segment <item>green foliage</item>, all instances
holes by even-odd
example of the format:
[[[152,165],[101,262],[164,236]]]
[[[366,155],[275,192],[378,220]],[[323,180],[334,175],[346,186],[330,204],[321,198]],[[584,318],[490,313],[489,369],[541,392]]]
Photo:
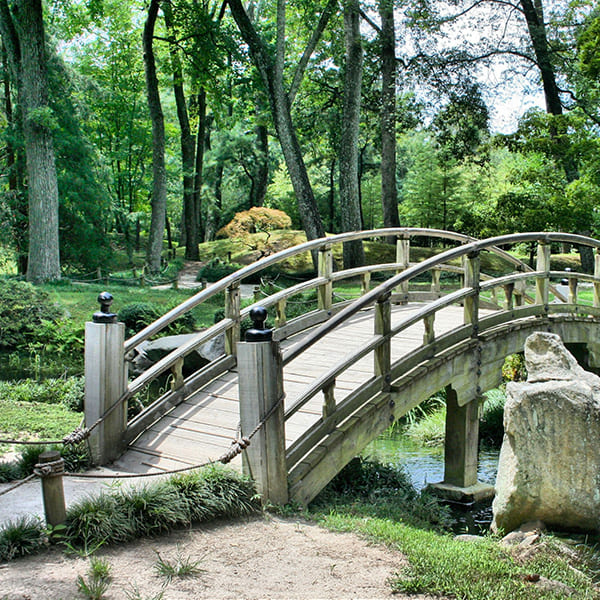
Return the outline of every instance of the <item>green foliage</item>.
[[[0,281],[0,349],[7,350],[14,350],[31,342],[39,340],[40,334],[40,329],[46,321],[55,322],[62,316],[62,311],[51,302],[46,292],[28,283],[19,281]]]
[[[161,556],[156,550],[157,560],[153,568],[157,574],[165,579],[166,583],[170,583],[173,577],[187,577],[196,575],[200,573],[201,569],[199,568],[200,560],[193,560],[188,556],[184,556],[179,549],[173,561]]]
[[[51,404],[62,404],[71,411],[81,412],[83,408],[85,382],[83,377],[69,377],[71,378],[47,379],[41,382],[29,379],[16,382],[0,381],[0,400],[18,403],[29,402],[35,402]]]
[[[375,461],[358,457],[353,459],[324,489],[312,503],[311,510],[319,511],[326,507],[353,512],[366,510],[372,515],[392,515],[399,520],[410,522],[418,526],[448,528],[453,522],[448,509],[442,505],[438,499],[427,492],[417,492],[405,470],[400,465],[388,465]]]
[[[443,446],[445,435],[446,407],[441,405],[439,408],[427,414],[422,418],[409,424],[406,430],[406,435],[421,446],[432,447],[439,447]]]
[[[30,109],[27,114],[27,118],[37,126],[47,128],[51,130],[57,130],[59,126],[57,117],[49,106],[41,106],[39,107]]]
[[[171,530],[176,527],[185,526],[193,522],[204,521],[219,517],[232,517],[250,513],[258,507],[252,483],[238,474],[222,468],[213,467],[176,476],[167,480],[151,483],[141,488],[127,489],[116,489],[79,501],[68,510],[65,537],[72,548],[96,548],[106,543],[112,544]]]
[[[79,575],[77,579],[77,584],[78,590],[90,600],[101,600],[111,584],[111,566],[107,560],[91,556],[90,563],[86,577]]]
[[[284,229],[289,229],[292,223],[290,217],[282,211],[273,208],[261,207],[252,207],[249,210],[237,213],[231,221],[217,232],[217,236],[234,238],[237,237],[244,237],[248,234]]]
[[[504,381],[525,381],[527,378],[527,373],[524,355],[523,353],[518,353],[516,354],[512,354],[506,357],[502,367],[502,376]]]
[[[215,282],[228,276],[242,268],[242,265],[237,264],[224,261],[217,257],[212,259],[205,265],[199,269],[196,279],[198,281],[205,280],[209,282]]]
[[[130,336],[140,331],[144,328],[152,323],[165,313],[168,309],[162,309],[155,304],[148,302],[135,302],[124,306],[118,313],[118,320],[126,325],[126,335]],[[183,315],[167,326],[162,334],[170,334],[187,333],[195,330],[195,319],[193,313],[189,312]]]
[[[479,435],[480,443],[490,447],[499,448],[502,443],[504,431],[503,421],[505,398],[504,389],[500,388],[486,392],[484,402],[480,413],[479,430]]]
[[[46,543],[46,539],[42,524],[40,520],[29,517],[21,517],[19,519],[5,523],[0,529],[0,562],[11,560],[15,558],[36,553],[45,547]]]

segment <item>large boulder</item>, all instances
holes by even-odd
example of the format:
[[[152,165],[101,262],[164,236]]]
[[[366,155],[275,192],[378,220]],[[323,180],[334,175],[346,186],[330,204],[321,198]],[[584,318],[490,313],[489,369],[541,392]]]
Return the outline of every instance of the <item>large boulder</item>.
[[[130,373],[135,376],[142,373],[165,356],[198,335],[197,333],[167,336],[143,342],[134,349],[134,354],[130,361]],[[222,334],[200,346],[184,358],[184,374],[193,373],[224,354],[224,335]]]
[[[534,333],[525,343],[525,358],[528,375],[527,383],[507,383],[507,397],[504,413],[505,433],[500,455],[495,498],[493,504],[493,530],[511,531],[525,522],[538,519],[550,526],[566,529],[600,530],[600,378],[582,369],[567,350],[558,336],[550,333]]]

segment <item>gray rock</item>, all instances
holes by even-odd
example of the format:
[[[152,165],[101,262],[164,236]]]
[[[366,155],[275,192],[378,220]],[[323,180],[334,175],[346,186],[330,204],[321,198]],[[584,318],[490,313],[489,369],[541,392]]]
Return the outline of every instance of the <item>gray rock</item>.
[[[528,338],[525,348],[525,358],[529,376],[526,383],[508,383],[504,416],[505,435],[501,449],[493,510],[492,530],[510,532],[525,522],[538,519],[552,527],[569,529],[600,530],[600,378],[583,370],[566,349],[557,335],[537,332]]]
[[[142,373],[165,356],[198,335],[198,333],[168,336],[149,341],[145,341],[134,349],[134,355],[130,361],[130,371],[132,375],[136,376]],[[220,335],[197,348],[184,358],[184,373],[191,373],[196,371],[224,354],[224,335]]]

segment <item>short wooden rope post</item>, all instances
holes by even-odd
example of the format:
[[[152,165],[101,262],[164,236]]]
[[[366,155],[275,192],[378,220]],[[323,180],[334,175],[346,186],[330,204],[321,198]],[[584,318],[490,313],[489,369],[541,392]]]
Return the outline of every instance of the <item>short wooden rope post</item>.
[[[546,306],[548,304],[549,290],[549,277],[548,275],[550,268],[551,245],[541,241],[538,245],[536,271],[544,273],[544,276],[536,278],[536,303]]]
[[[259,307],[251,311],[250,316],[255,326],[246,332],[246,341],[237,343],[241,433],[246,437],[256,430],[250,444],[244,452],[242,462],[244,472],[254,480],[263,502],[280,505],[286,504],[288,500],[283,393],[283,374],[282,361],[279,343],[272,340],[272,330],[265,328],[267,313],[266,309]]]
[[[117,403],[127,389],[127,365],[124,355],[125,324],[117,322],[117,315],[109,311],[114,298],[107,292],[103,292],[97,297],[102,309],[93,315],[93,320],[85,324],[85,399],[84,406],[85,422],[88,427],[92,425]],[[89,445],[93,464],[104,464],[117,458],[122,451],[123,437],[127,423],[127,402],[121,402],[101,423],[92,430],[89,440]]]
[[[464,286],[467,288],[472,288],[474,293],[464,299],[464,324],[472,324],[472,336],[477,336],[478,332],[480,277],[480,257],[478,252],[474,252],[466,257],[464,269]]]
[[[398,237],[396,243],[396,262],[400,267],[397,271],[397,275],[410,267],[410,237]],[[398,286],[397,291],[401,296],[401,303],[408,303],[408,292],[409,282],[405,281]]]
[[[333,258],[332,251],[330,246],[326,246],[319,249],[318,256],[318,278],[327,278],[327,282],[319,285],[317,290],[318,300],[318,310],[331,310],[333,299],[333,288],[331,278],[333,270]]]
[[[380,376],[389,377],[391,366],[391,340],[389,336],[391,329],[391,309],[390,294],[388,293],[378,299],[375,308],[375,318],[374,331],[375,335],[380,335],[385,338],[383,342],[376,347],[374,353],[374,370],[375,376]]]
[[[34,471],[41,479],[43,499],[46,523],[53,526],[59,525],[65,522],[66,518],[66,509],[63,484],[64,462],[59,451],[48,451],[41,453],[38,457],[38,464],[35,465]]]
[[[236,282],[227,287],[225,293],[225,318],[233,319],[234,323],[226,332],[225,337],[225,354],[235,356],[236,352],[236,345],[240,339],[240,292],[239,283]]]

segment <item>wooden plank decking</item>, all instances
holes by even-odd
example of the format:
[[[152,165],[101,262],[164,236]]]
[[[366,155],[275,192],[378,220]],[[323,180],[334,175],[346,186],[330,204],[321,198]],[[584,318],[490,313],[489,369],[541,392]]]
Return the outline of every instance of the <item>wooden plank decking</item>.
[[[229,447],[236,434],[239,418],[237,372],[231,371],[212,381],[162,418],[136,440],[113,468],[131,472],[142,472],[173,469],[218,459]],[[285,406],[291,406],[310,383],[330,369],[347,355],[363,346],[373,335],[373,310],[367,310],[358,314],[346,324],[330,333],[285,367],[284,372]],[[322,394],[318,394],[286,422],[286,445],[290,445],[311,425],[320,418],[323,401]],[[337,403],[359,385],[373,376],[373,357],[371,353],[336,379],[335,395]],[[391,352],[393,362],[423,344],[424,324],[420,322],[393,339]],[[435,325],[436,336],[448,331],[463,323],[463,308],[449,307],[437,313]],[[392,327],[420,309],[422,304],[392,306]],[[303,334],[299,334],[281,344],[283,349],[296,343]],[[242,462],[238,456],[231,465],[239,468]]]

